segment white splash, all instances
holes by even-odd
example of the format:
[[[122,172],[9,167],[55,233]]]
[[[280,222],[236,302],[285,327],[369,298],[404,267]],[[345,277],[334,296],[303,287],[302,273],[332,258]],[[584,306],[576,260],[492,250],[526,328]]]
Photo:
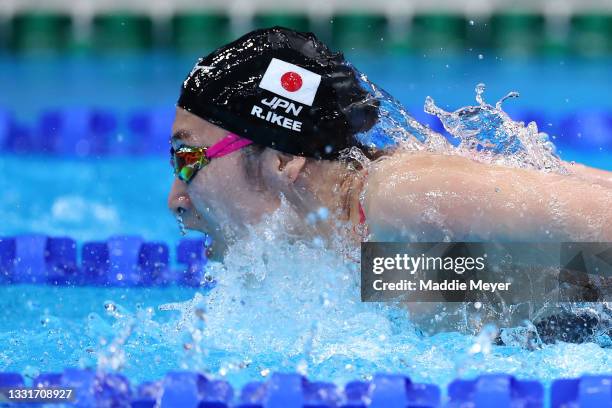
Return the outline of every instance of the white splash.
[[[530,168],[548,172],[567,173],[563,163],[556,154],[554,145],[550,140],[547,134],[538,131],[536,122],[531,122],[526,125],[522,122],[513,121],[501,106],[506,99],[519,97],[518,92],[510,92],[493,106],[486,103],[483,96],[485,88],[484,84],[480,83],[475,88],[477,105],[463,107],[453,112],[447,112],[437,106],[431,97],[427,97],[424,106],[425,112],[437,116],[441,121],[445,129],[454,137],[459,139],[459,145],[454,149],[454,154],[461,154],[480,161],[522,168]]]

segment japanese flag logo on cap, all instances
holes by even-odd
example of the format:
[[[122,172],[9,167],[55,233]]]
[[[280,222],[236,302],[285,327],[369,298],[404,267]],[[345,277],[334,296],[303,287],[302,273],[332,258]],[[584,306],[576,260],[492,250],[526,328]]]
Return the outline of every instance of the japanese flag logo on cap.
[[[311,106],[315,97],[317,90],[321,80],[321,76],[298,66],[275,58],[272,59],[259,85],[262,88],[272,92],[278,95],[306,105]]]

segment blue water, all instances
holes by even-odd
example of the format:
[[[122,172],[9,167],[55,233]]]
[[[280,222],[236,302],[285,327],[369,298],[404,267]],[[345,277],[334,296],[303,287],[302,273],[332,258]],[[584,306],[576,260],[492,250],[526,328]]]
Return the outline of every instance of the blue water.
[[[111,235],[119,233],[142,235],[145,239],[175,242],[179,237],[176,222],[167,209],[167,196],[173,175],[167,158],[124,157],[96,159],[64,159],[56,157],[4,155],[0,157],[0,188],[3,196],[0,205],[1,235],[12,235],[36,232],[52,235],[71,236],[78,240],[89,240],[104,239]]]
[[[577,59],[557,57],[541,58],[504,58],[491,54],[479,59],[476,52],[463,55],[411,56],[375,55],[352,51],[346,56],[373,81],[391,93],[410,109],[422,108],[426,95],[443,102],[441,106],[446,109],[455,109],[466,104],[466,98],[470,99],[475,83],[483,82],[487,84],[491,100],[497,100],[511,89],[521,92],[522,97],[510,111],[524,109],[535,109],[556,114],[592,109],[612,110],[612,102],[609,97],[612,87],[609,80],[610,59]],[[120,109],[158,105],[173,105],[176,101],[180,84],[195,62],[198,55],[157,54],[139,55],[129,54],[63,57],[38,56],[32,57],[12,57],[0,55],[0,78],[3,78],[0,106],[8,108],[25,118],[33,116],[42,109],[58,106],[92,105]]]
[[[333,253],[308,242],[288,244],[281,230],[255,230],[251,236],[232,249],[225,265],[213,264],[211,272],[220,283],[209,295],[187,288],[147,289],[120,289],[23,286],[0,286],[0,370],[17,370],[31,377],[42,371],[55,371],[71,364],[122,370],[133,382],[161,378],[169,369],[197,369],[239,385],[254,379],[264,379],[271,371],[299,371],[315,379],[333,379],[339,382],[368,377],[377,371],[401,371],[416,380],[444,385],[455,377],[502,371],[547,382],[555,378],[609,372],[612,362],[612,350],[593,344],[551,344],[536,350],[492,346],[486,337],[447,332],[425,337],[414,328],[400,307],[360,303],[356,268]],[[80,160],[33,156],[4,156],[0,156],[0,235],[34,233],[71,236],[81,241],[103,239],[113,234],[139,234],[148,239],[175,243],[180,238],[176,223],[166,209],[166,197],[172,178],[167,158],[124,157]],[[504,106],[505,110],[537,109],[555,115],[591,109],[612,109],[608,76],[609,61],[503,60],[492,56],[377,58],[355,55],[355,65],[407,105],[421,112],[426,95],[432,96],[440,106],[450,111],[472,103],[474,84],[485,81],[491,102],[513,90],[521,91],[521,98]],[[180,81],[191,65],[193,58],[156,55],[90,59],[0,59],[0,77],[12,79],[1,84],[0,105],[11,109],[24,121],[32,120],[41,110],[51,107],[92,105],[124,109],[174,104]],[[609,150],[562,148],[560,157],[612,170],[612,156]]]

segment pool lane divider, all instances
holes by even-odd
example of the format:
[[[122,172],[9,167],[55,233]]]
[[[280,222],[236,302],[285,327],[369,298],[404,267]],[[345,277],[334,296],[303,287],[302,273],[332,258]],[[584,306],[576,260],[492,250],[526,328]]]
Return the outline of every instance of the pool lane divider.
[[[545,407],[545,393],[543,385],[537,381],[521,381],[508,374],[485,374],[470,380],[455,380],[448,385],[445,399],[439,386],[429,384],[414,383],[409,378],[399,374],[377,374],[369,381],[354,381],[340,387],[331,382],[310,380],[296,373],[274,373],[264,382],[251,382],[235,390],[227,381],[211,379],[197,372],[181,371],[168,372],[163,379],[132,386],[127,378],[120,374],[98,372],[88,369],[66,368],[62,373],[41,373],[28,384],[19,373],[0,372],[0,390],[23,387],[72,389],[76,398],[70,405],[77,407],[112,406],[139,408],[268,408],[401,408],[411,407],[430,408],[444,407],[505,408],[517,407],[536,408]],[[612,403],[612,375],[585,376],[580,378],[555,380],[548,392],[549,406],[553,408],[571,407],[580,408],[594,408],[609,407]]]
[[[171,262],[169,246],[163,242],[147,242],[141,236],[123,235],[113,236],[104,241],[94,241],[84,242],[80,249],[74,239],[67,237],[51,237],[43,235],[21,235],[12,237],[0,237],[0,284],[35,284],[119,287],[156,286],[178,285],[191,287],[212,288],[216,283],[211,279],[207,279],[205,268],[208,261],[207,250],[211,241],[207,238],[181,240],[176,247],[175,262]]]
[[[148,155],[167,155],[170,147],[171,128],[175,113],[175,107],[163,107],[137,109],[120,113],[108,109],[79,107],[47,110],[41,112],[32,124],[20,122],[9,110],[0,107],[0,152],[53,155],[63,157],[90,157]]]
[[[168,154],[171,129],[175,111],[175,107],[155,107],[124,112],[117,112],[108,109],[79,107],[59,109],[50,109],[42,112],[32,125],[18,121],[10,111],[0,107],[0,152],[9,153],[42,154],[70,158],[129,156],[163,156]],[[612,150],[612,112],[604,110],[586,110],[560,115],[553,115],[544,111],[524,110],[509,115],[516,121],[530,122],[535,121],[539,130],[552,136],[552,141],[561,148],[566,147],[591,151],[596,150]],[[452,138],[444,129],[439,119],[424,112],[422,106],[412,106],[408,110],[418,121],[438,132],[445,134],[451,143],[457,143],[458,139]]]

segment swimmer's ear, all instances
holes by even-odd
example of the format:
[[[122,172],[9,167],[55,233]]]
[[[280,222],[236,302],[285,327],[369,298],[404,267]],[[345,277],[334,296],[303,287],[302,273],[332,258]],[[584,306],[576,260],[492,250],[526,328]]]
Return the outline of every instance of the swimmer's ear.
[[[286,154],[267,148],[263,155],[262,172],[269,185],[275,185],[280,188],[279,184],[292,184],[297,178],[304,167],[306,162],[305,157]]]

